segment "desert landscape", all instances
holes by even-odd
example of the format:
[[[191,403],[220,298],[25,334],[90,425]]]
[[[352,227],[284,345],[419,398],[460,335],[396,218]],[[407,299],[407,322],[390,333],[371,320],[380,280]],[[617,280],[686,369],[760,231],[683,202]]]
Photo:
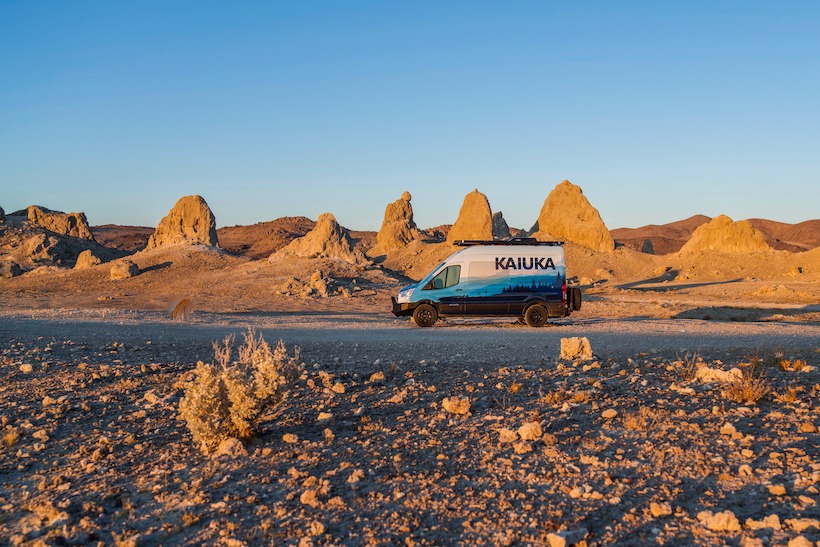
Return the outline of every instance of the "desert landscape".
[[[820,545],[820,464],[817,433],[820,417],[820,219],[791,224],[698,215],[660,226],[608,229],[579,186],[565,180],[547,193],[533,227],[512,228],[479,190],[468,193],[452,225],[418,228],[409,191],[387,205],[379,231],[349,231],[330,213],[220,228],[202,196],[182,196],[156,228],[90,224],[84,213],[64,213],[35,205],[0,216],[0,372],[0,478],[0,543],[14,545],[343,544],[632,545]],[[542,328],[529,328],[508,317],[450,317],[425,330],[390,314],[390,296],[424,276],[455,250],[456,239],[503,239],[513,236],[565,241],[568,283],[582,289],[583,308]]]

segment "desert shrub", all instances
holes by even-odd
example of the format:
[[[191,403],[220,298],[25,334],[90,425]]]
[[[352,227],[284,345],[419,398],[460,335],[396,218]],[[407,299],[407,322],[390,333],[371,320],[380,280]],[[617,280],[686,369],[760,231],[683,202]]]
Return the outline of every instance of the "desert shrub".
[[[673,368],[683,381],[688,382],[694,380],[699,369],[705,365],[701,357],[696,352],[691,355],[687,353],[682,357],[679,356],[677,360],[672,363]]]
[[[186,385],[185,393],[179,404],[179,414],[204,452],[211,452],[224,440],[231,437],[246,439],[256,434],[260,419],[264,412],[282,403],[298,373],[298,349],[290,357],[281,339],[272,350],[266,341],[250,328],[244,336],[244,342],[237,350],[237,359],[232,361],[234,336],[227,337],[221,344],[214,343],[214,364],[197,363],[194,379]]]
[[[732,401],[737,403],[754,404],[771,392],[771,387],[762,370],[758,372],[760,369],[759,362],[752,362],[742,368],[742,375],[738,378],[723,385],[723,392],[725,397]]]

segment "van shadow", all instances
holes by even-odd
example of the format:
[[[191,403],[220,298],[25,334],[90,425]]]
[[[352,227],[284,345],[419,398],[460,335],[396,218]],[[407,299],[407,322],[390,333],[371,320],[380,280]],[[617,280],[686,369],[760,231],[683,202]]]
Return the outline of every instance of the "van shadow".
[[[708,306],[695,308],[683,311],[671,317],[673,319],[688,319],[742,322],[775,321],[799,318],[807,323],[815,323],[820,322],[820,305],[806,305],[801,307],[783,308],[765,308],[721,306]]]

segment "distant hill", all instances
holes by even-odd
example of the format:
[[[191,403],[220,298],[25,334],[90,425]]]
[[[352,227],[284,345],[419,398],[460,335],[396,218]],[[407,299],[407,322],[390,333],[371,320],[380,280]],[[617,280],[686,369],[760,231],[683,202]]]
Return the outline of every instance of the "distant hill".
[[[691,236],[695,229],[712,219],[703,215],[696,215],[686,219],[662,225],[649,225],[637,228],[620,228],[609,231],[616,243],[639,251],[643,249],[646,241],[651,241],[654,254],[669,254],[679,251]],[[811,220],[795,224],[791,224],[761,219],[750,219],[749,223],[763,233],[769,246],[776,250],[786,250],[792,252],[800,252],[820,246],[820,220]]]
[[[126,251],[132,253],[144,249],[150,236],[154,233],[154,228],[139,226],[127,226],[108,224],[106,225],[92,226],[91,231],[97,242],[106,247]]]

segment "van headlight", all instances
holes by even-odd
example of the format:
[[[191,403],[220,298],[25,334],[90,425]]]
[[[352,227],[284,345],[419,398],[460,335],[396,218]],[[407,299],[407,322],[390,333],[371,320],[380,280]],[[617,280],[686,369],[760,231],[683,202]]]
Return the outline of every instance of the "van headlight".
[[[414,289],[412,288],[408,288],[399,291],[397,299],[397,303],[405,303],[409,301]]]

